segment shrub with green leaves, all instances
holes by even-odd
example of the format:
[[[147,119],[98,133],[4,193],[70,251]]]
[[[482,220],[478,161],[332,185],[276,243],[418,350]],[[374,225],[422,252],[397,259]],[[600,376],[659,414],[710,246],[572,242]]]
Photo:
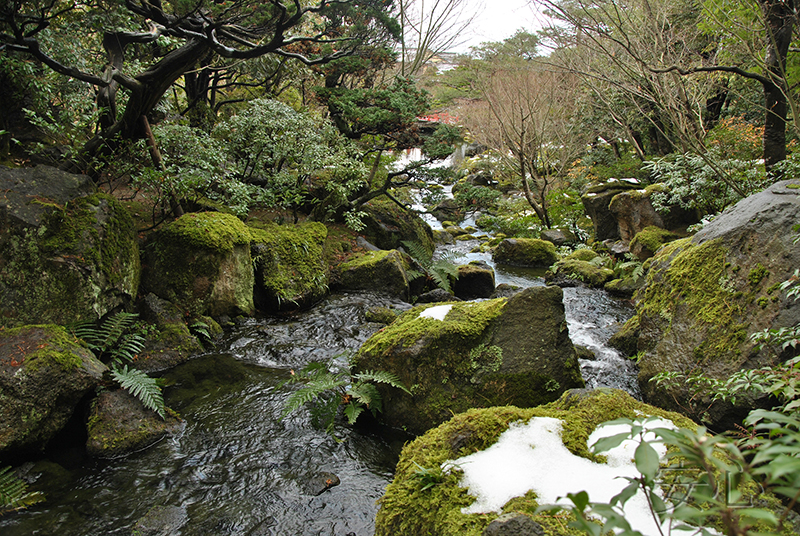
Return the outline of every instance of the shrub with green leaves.
[[[313,425],[324,429],[333,436],[335,420],[339,407],[343,407],[343,412],[349,424],[354,424],[361,413],[368,409],[375,415],[382,411],[382,398],[373,383],[383,383],[410,393],[393,373],[382,371],[368,371],[351,375],[350,371],[331,372],[332,363],[313,362],[296,372],[292,370],[292,378],[281,385],[287,385],[301,383],[302,387],[292,393],[285,401],[281,419],[305,406],[310,406]]]

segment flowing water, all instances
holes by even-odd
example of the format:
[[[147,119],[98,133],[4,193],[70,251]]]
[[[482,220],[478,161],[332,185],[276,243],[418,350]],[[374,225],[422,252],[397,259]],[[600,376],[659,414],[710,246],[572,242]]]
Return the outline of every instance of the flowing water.
[[[76,448],[55,452],[49,459],[27,465],[28,477],[47,494],[47,503],[0,518],[0,536],[33,536],[130,535],[135,527],[141,535],[207,536],[212,535],[372,535],[379,497],[391,479],[402,445],[410,438],[393,430],[337,427],[338,441],[312,426],[307,413],[301,411],[279,421],[283,402],[292,387],[280,387],[293,370],[313,360],[333,360],[336,367],[346,367],[345,351],[356,349],[381,326],[365,322],[364,313],[370,306],[380,305],[406,309],[410,305],[367,294],[335,295],[309,311],[287,318],[248,319],[228,332],[215,353],[199,356],[166,375],[175,383],[164,392],[167,404],[179,412],[185,421],[181,433],[140,452],[112,460],[86,460]],[[593,289],[564,289],[568,322],[572,340],[593,350],[597,359],[581,362],[588,386],[613,386],[637,394],[633,365],[605,345],[611,333],[633,313],[630,305]],[[540,272],[495,266],[497,282],[523,287],[544,284]],[[487,254],[468,253],[476,243],[460,242],[454,247],[466,255],[458,261],[481,260],[493,264]],[[333,473],[342,483],[318,495],[312,483]]]

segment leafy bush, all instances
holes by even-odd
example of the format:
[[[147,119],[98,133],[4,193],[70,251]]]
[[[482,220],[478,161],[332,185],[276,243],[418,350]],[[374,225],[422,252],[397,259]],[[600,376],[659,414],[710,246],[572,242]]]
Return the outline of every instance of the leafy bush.
[[[465,210],[483,210],[491,208],[495,205],[501,196],[500,192],[484,186],[466,184],[459,186],[454,195],[455,201]]]

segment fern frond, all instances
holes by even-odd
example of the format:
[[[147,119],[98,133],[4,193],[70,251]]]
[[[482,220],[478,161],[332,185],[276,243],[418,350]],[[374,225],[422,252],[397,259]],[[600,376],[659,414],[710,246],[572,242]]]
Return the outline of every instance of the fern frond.
[[[449,293],[452,293],[452,290],[449,279],[446,273],[442,273],[434,271],[430,271],[430,276],[434,281],[439,288]]]
[[[119,383],[121,387],[127,390],[134,396],[140,400],[145,407],[154,411],[163,419],[165,419],[165,407],[162,393],[156,379],[152,378],[142,371],[125,365],[121,368],[117,367],[112,368],[111,373],[115,380]]]
[[[328,391],[338,390],[345,385],[346,382],[338,376],[327,374],[323,377],[320,377],[301,388],[293,392],[286,400],[280,418],[284,418],[306,404],[320,398],[322,394]]]
[[[377,389],[373,384],[364,382],[357,382],[348,392],[349,395],[358,402],[374,410],[381,411],[381,397]]]
[[[388,384],[392,387],[398,388],[411,395],[411,393],[402,383],[396,375],[387,371],[371,371],[367,370],[367,371],[360,373],[354,375],[354,378],[360,382],[371,382]]]
[[[409,255],[420,264],[423,268],[428,269],[432,261],[432,253],[427,250],[421,243],[413,241],[401,241],[402,244],[406,249]]]
[[[28,492],[26,483],[13,475],[10,467],[4,467],[0,469],[0,516],[4,513],[26,508],[31,505],[36,504],[45,500],[45,496],[39,492]]]
[[[413,281],[420,278],[426,277],[426,274],[417,270],[409,269],[407,270],[406,271],[406,275],[409,281]]]
[[[364,410],[364,406],[359,404],[353,403],[352,402],[344,406],[344,413],[348,420],[348,424],[354,425],[358,417]]]

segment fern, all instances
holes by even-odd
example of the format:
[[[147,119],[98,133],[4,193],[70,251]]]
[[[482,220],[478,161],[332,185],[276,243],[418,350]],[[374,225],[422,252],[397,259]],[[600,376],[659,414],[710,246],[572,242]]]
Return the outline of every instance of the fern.
[[[22,509],[45,500],[44,494],[38,492],[28,492],[26,483],[13,475],[10,467],[4,467],[0,469],[0,515],[9,512]]]
[[[73,334],[84,341],[97,358],[112,365],[132,361],[136,355],[143,350],[145,340],[139,333],[130,333],[139,315],[134,313],[119,312],[104,319],[98,327],[95,322],[84,322],[76,325],[72,330]]]
[[[162,392],[157,380],[149,376],[144,372],[124,365],[122,368],[118,367],[112,368],[111,373],[115,380],[119,383],[121,387],[127,390],[134,396],[140,400],[145,407],[154,411],[164,420],[166,412]]]
[[[453,263],[460,255],[453,252],[445,252],[436,260],[433,259],[433,254],[424,248],[419,242],[407,241],[401,242],[406,249],[408,253],[423,269],[424,273],[417,270],[408,270],[407,275],[409,279],[414,280],[420,277],[425,277],[431,280],[440,288],[450,293],[452,292],[450,281],[458,278],[458,267]]]
[[[376,387],[371,383],[384,383],[410,393],[394,374],[383,371],[368,371],[352,375],[345,372],[334,373],[329,370],[329,364],[321,362],[312,362],[296,373],[292,372],[292,377],[281,385],[303,383],[304,386],[291,393],[285,400],[281,414],[282,419],[306,405],[311,405],[312,425],[323,427],[333,436],[333,427],[338,406],[342,405],[345,416],[350,424],[354,424],[359,415],[367,408],[375,415],[382,410],[382,398]]]

